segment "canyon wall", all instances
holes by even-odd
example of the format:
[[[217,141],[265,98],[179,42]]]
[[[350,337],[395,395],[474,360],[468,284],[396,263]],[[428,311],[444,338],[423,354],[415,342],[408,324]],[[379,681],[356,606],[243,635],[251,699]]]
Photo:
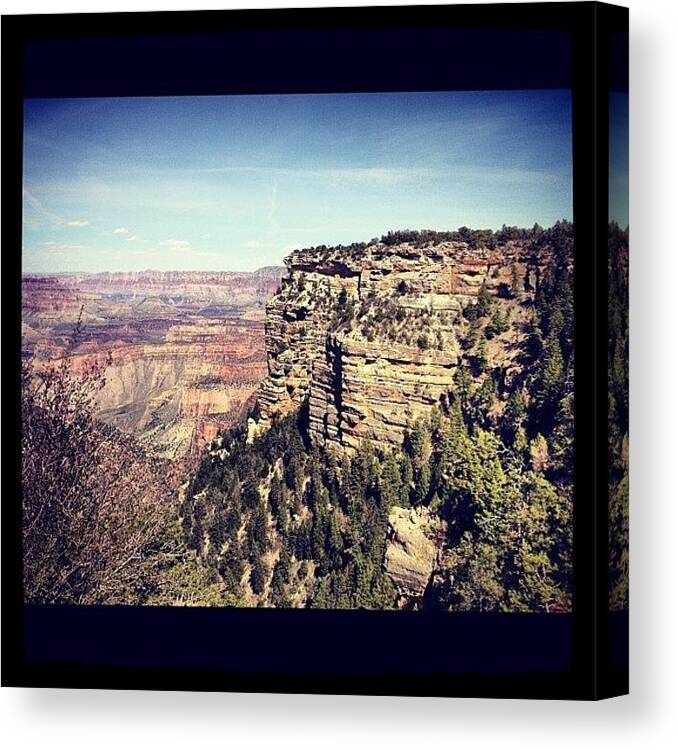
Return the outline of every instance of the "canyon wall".
[[[23,278],[22,311],[23,355],[42,367],[57,364],[66,358],[73,373],[82,373],[95,364],[104,370],[105,384],[97,396],[98,417],[126,433],[132,434],[155,455],[172,458],[196,453],[222,430],[242,418],[256,397],[258,385],[267,372],[264,339],[264,304],[279,284],[282,269],[268,268],[248,273],[158,272],[61,275],[57,277],[27,276]],[[75,342],[71,340],[79,318],[81,327]]]
[[[266,306],[266,342],[268,374],[259,391],[260,417],[250,433],[265,431],[276,414],[289,414],[308,399],[310,441],[352,453],[365,439],[376,444],[401,445],[407,426],[426,413],[450,391],[455,370],[465,361],[471,369],[481,356],[489,359],[489,367],[500,368],[506,379],[518,368],[516,358],[529,316],[527,303],[550,257],[550,249],[513,239],[492,248],[472,246],[462,241],[386,244],[379,241],[355,248],[319,248],[295,251],[285,260],[287,272],[279,291]],[[472,327],[463,310],[478,300],[480,292],[497,300],[496,307],[506,324],[491,341],[469,341]]]

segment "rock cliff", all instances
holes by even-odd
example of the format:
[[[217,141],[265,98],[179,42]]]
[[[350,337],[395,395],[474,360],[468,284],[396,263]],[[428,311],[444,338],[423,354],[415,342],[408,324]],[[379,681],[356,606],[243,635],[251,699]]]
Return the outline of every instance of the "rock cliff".
[[[306,398],[309,403],[309,434],[312,442],[352,452],[364,441],[400,445],[408,425],[427,412],[449,392],[455,370],[464,362],[472,369],[481,357],[487,357],[490,367],[501,368],[504,378],[511,378],[528,315],[526,301],[531,295],[550,256],[550,247],[538,247],[526,241],[512,240],[488,248],[457,240],[423,242],[373,243],[345,248],[317,248],[295,251],[285,261],[287,272],[279,292],[270,299],[266,308],[266,341],[268,376],[261,386],[259,431],[267,430],[274,415],[295,411]],[[502,323],[493,339],[484,343],[474,340],[473,316],[464,312],[477,303],[481,294],[495,298]]]

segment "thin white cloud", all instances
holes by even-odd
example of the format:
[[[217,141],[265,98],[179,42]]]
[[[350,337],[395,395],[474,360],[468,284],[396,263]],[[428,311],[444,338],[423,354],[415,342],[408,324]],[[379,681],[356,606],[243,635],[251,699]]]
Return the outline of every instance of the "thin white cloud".
[[[50,223],[64,227],[79,228],[90,226],[89,220],[83,219],[66,219],[58,214],[46,208],[44,204],[28,189],[24,187],[23,192],[26,207],[30,208],[36,214],[44,219],[47,219]],[[24,218],[27,219],[26,214],[24,211]]]
[[[276,179],[273,185],[267,218],[268,223],[270,228],[274,231],[278,229],[277,213],[278,203],[278,183]]]
[[[91,247],[86,245],[73,244],[51,240],[39,243],[41,247],[46,248],[49,252],[60,253],[64,253],[78,251],[87,251],[91,250]]]
[[[175,170],[158,170],[163,173],[201,174],[236,173],[248,173],[266,175],[277,177],[295,177],[305,179],[319,179],[325,181],[380,185],[392,185],[411,182],[438,176],[440,172],[435,169],[419,167],[376,167],[354,168],[287,168],[252,166],[226,166],[209,168],[191,168]],[[272,203],[277,203],[277,183],[275,183]]]
[[[139,238],[135,235],[132,235],[127,238],[127,241],[135,241]]]
[[[128,228],[124,227],[119,227],[113,230],[113,234],[118,235],[126,235],[130,234],[130,230]]]
[[[163,241],[159,243],[161,247],[169,248],[176,251],[188,251],[192,249],[192,246],[190,242],[185,240],[168,239]]]
[[[341,182],[380,186],[389,186],[412,182],[417,182],[423,179],[429,179],[437,175],[436,170],[416,167],[400,168],[357,168],[309,170],[309,176],[325,179],[331,182]]]
[[[39,199],[34,196],[31,191],[24,187],[23,191],[23,195],[25,199],[25,203],[37,214],[41,217],[47,219],[52,223],[62,225],[66,223],[64,218],[46,208]]]
[[[272,247],[272,243],[264,241],[256,240],[248,240],[240,243],[241,248],[252,249],[265,248]]]

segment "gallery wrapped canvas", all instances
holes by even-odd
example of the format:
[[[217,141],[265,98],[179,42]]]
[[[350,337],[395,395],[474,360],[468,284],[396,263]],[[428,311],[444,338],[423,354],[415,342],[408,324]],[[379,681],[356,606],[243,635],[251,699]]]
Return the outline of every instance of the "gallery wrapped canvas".
[[[4,382],[5,471],[3,514],[3,685],[599,698],[624,693],[628,683],[628,12],[614,6],[586,3],[21,17],[3,18],[4,272],[7,282],[3,347],[16,376]]]

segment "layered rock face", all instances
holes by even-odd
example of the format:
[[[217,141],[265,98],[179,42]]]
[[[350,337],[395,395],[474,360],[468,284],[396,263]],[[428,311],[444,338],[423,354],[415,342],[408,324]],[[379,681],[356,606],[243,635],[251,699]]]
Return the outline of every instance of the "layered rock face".
[[[24,355],[41,367],[66,359],[75,374],[96,365],[104,369],[105,383],[97,398],[100,419],[132,434],[155,455],[173,458],[195,453],[224,429],[242,417],[256,396],[258,385],[267,372],[264,342],[264,302],[278,286],[282,269],[265,269],[251,274],[160,272],[24,277],[23,284],[22,314]],[[82,329],[74,346],[70,341],[79,315]]]
[[[420,597],[427,587],[435,566],[438,549],[436,538],[440,530],[440,520],[426,508],[415,509],[411,508],[407,509],[394,506],[389,515],[389,536],[385,552],[384,567],[400,594],[405,597]]]
[[[286,260],[287,274],[278,293],[266,305],[266,344],[269,375],[262,385],[259,398],[261,416],[256,430],[266,430],[274,415],[294,412],[306,398],[309,403],[309,435],[313,443],[353,453],[365,439],[376,444],[401,445],[407,426],[429,411],[450,389],[454,373],[463,359],[470,362],[479,355],[477,343],[463,350],[460,343],[468,333],[469,323],[461,312],[476,301],[482,289],[497,299],[499,308],[511,323],[487,347],[492,366],[501,366],[510,378],[527,313],[522,305],[550,257],[548,247],[535,250],[516,240],[491,249],[470,247],[466,242],[448,241],[416,245],[409,243],[390,245],[378,242],[356,248],[324,248],[295,251]]]

